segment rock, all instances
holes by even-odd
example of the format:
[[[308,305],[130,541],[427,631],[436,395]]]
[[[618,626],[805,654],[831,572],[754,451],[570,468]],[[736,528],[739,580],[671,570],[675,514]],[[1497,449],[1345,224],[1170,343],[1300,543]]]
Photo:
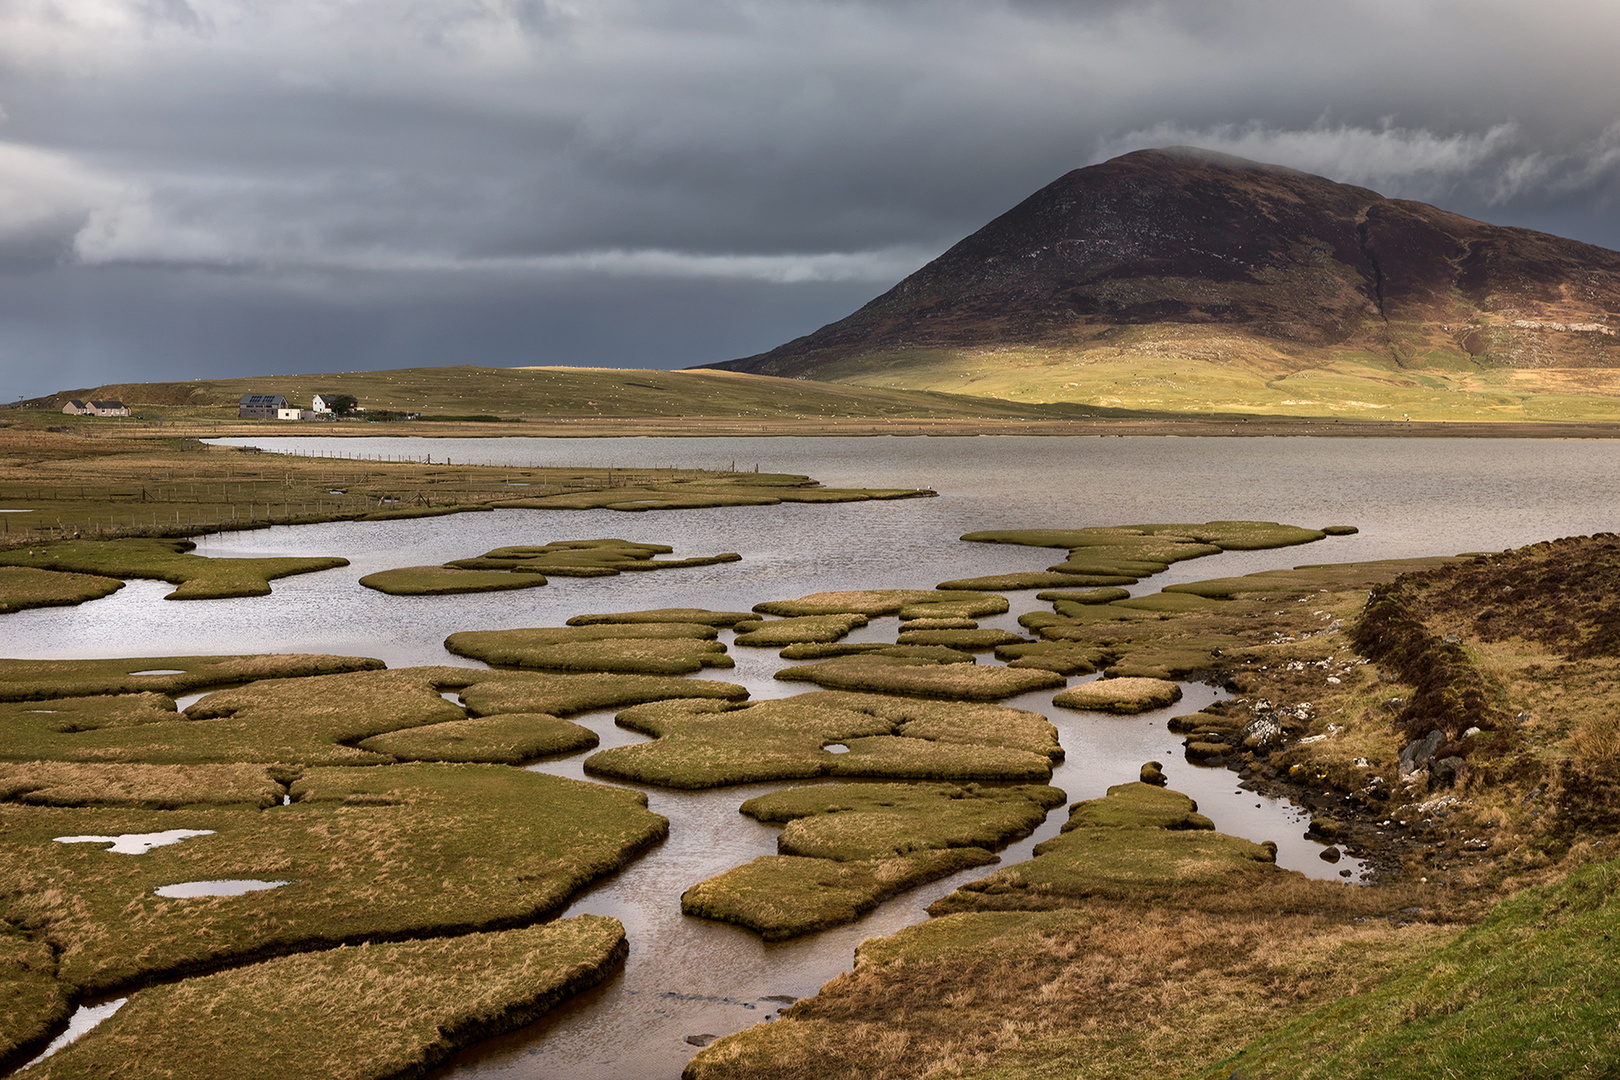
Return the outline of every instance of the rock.
[[[1322,850],[1319,854],[1320,859],[1329,863],[1337,863],[1341,858],[1341,852],[1339,848],[1335,846],[1328,846]]]
[[[1251,750],[1270,750],[1280,742],[1284,733],[1282,726],[1274,719],[1269,716],[1263,716],[1253,719],[1239,731],[1239,740],[1242,746]]]
[[[718,1036],[710,1034],[687,1035],[684,1040],[688,1044],[697,1047],[706,1047],[717,1040]]]
[[[1403,777],[1419,771],[1425,768],[1444,739],[1444,733],[1438,730],[1431,730],[1426,736],[1407,745],[1400,753],[1398,771]]]
[[[1305,834],[1305,838],[1318,839],[1331,839],[1341,836],[1343,832],[1342,825],[1330,817],[1318,817],[1312,819]]]
[[[1161,787],[1165,787],[1167,782],[1162,769],[1162,763],[1155,761],[1150,761],[1142,765],[1139,775],[1140,782]]]
[[[1466,769],[1466,762],[1462,757],[1451,756],[1431,762],[1429,768],[1429,782],[1431,789],[1453,787]]]

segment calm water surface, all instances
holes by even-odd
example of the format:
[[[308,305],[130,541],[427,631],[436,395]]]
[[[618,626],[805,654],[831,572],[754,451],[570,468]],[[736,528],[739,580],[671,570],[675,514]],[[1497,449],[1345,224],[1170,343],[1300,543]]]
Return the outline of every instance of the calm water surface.
[[[267,449],[504,464],[721,467],[807,474],[831,486],[933,487],[940,499],[631,513],[607,511],[500,511],[404,521],[275,528],[201,539],[198,551],[210,555],[343,555],[350,567],[278,581],[270,598],[173,603],[163,583],[133,582],[113,596],[74,608],[42,609],[6,616],[0,625],[4,655],[16,657],[153,656],[256,651],[321,651],[379,656],[391,665],[470,662],[445,653],[441,640],[455,630],[558,624],[577,613],[679,605],[744,610],[757,602],[834,588],[929,587],[948,578],[1044,567],[1061,553],[959,542],[967,530],[1251,518],[1306,525],[1355,524],[1361,534],[1280,551],[1227,554],[1181,564],[1138,588],[1307,563],[1495,550],[1559,536],[1614,530],[1620,522],[1620,443],[1595,441],[1096,438],[981,437],[805,439],[254,439]],[[671,818],[671,837],[651,854],[581,895],[567,911],[618,916],[628,928],[632,952],[623,972],[531,1028],[478,1046],[438,1075],[653,1080],[676,1077],[692,1052],[685,1035],[729,1033],[765,1019],[781,1006],[771,996],[805,997],[848,965],[858,942],[925,919],[924,907],[979,870],[892,899],[859,923],[793,942],[765,944],[749,931],[680,916],[678,895],[696,881],[775,849],[776,830],[738,815],[736,805],[773,784],[693,793],[646,789],[653,809]],[[1049,715],[1069,755],[1052,781],[1075,799],[1099,796],[1108,785],[1133,779],[1142,760],[1162,760],[1172,786],[1193,795],[1222,831],[1280,843],[1282,864],[1324,877],[1343,869],[1322,864],[1291,807],[1236,789],[1233,773],[1189,767],[1163,720],[1212,701],[1214,692],[1195,685],[1175,708],[1127,720],[1051,709],[1049,692],[1009,702]],[[679,555],[739,551],[743,563],[601,579],[557,579],[542,589],[454,598],[392,598],[358,586],[360,575],[397,566],[440,563],[502,545],[607,536],[673,544]],[[739,667],[708,675],[744,683],[758,699],[807,689],[774,681],[775,651],[730,647]],[[602,713],[579,717],[610,745],[639,740]],[[1002,855],[1016,862],[1061,825],[1062,813]],[[1027,594],[1013,594],[1013,613],[985,623],[1016,629],[1015,615],[1041,606]],[[580,777],[581,755],[533,767]],[[871,640],[894,640],[890,618],[860,632]]]

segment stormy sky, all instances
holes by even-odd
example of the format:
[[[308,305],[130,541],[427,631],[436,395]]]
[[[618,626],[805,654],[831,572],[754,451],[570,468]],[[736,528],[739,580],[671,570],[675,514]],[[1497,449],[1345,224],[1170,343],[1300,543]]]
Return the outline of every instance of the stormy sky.
[[[464,363],[679,367],[758,353],[843,315],[1063,172],[1141,147],[1192,144],[1304,169],[1500,223],[1524,225],[1620,249],[1620,5],[1610,0],[1000,0],[0,0],[0,394],[5,400],[109,382]]]

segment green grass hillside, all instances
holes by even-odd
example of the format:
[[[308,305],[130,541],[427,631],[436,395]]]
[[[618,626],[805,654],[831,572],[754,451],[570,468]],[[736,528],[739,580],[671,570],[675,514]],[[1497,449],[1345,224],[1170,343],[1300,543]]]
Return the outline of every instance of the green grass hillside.
[[[1413,962],[1373,990],[1332,1003],[1292,1023],[1201,1075],[1204,1080],[1243,1078],[1423,1080],[1434,1077],[1512,1078],[1525,1077],[1616,1077],[1620,1069],[1620,864],[1608,862],[1580,870],[1555,885],[1529,890],[1502,903],[1488,918],[1450,943]]]
[[[62,392],[32,404],[59,409],[69,398],[120,399],[143,415],[169,420],[235,420],[240,396],[251,393],[283,394],[291,404],[307,408],[316,393],[354,394],[363,408],[447,418],[678,418],[700,416],[781,420],[832,418],[1058,418],[1089,414],[1095,410],[985,400],[953,394],[850,386],[727,372],[572,368],[498,368],[463,365],[451,367],[116,385]]]
[[[1194,328],[1162,326],[1131,328],[1084,345],[909,350],[873,353],[837,360],[816,369],[815,377],[853,387],[971,395],[1008,401],[1162,413],[1218,413],[1421,421],[1620,421],[1620,369],[1517,368],[1474,364],[1447,357],[1421,358],[1403,366],[1368,353],[1322,351],[1288,355],[1250,338]]]

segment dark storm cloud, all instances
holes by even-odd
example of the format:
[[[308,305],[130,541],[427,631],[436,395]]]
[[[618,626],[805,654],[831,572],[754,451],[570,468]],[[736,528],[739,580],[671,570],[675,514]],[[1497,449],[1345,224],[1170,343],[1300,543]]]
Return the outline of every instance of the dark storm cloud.
[[[1267,0],[945,2],[426,0],[255,3],[248,0],[0,0],[0,367],[12,396],[117,379],[442,362],[684,365],[762,350],[839,316],[1063,171],[1145,145],[1192,144],[1290,165],[1478,216],[1620,247],[1620,87],[1607,52],[1620,35],[1620,9],[1608,2],[1488,0],[1353,0],[1329,5]]]

